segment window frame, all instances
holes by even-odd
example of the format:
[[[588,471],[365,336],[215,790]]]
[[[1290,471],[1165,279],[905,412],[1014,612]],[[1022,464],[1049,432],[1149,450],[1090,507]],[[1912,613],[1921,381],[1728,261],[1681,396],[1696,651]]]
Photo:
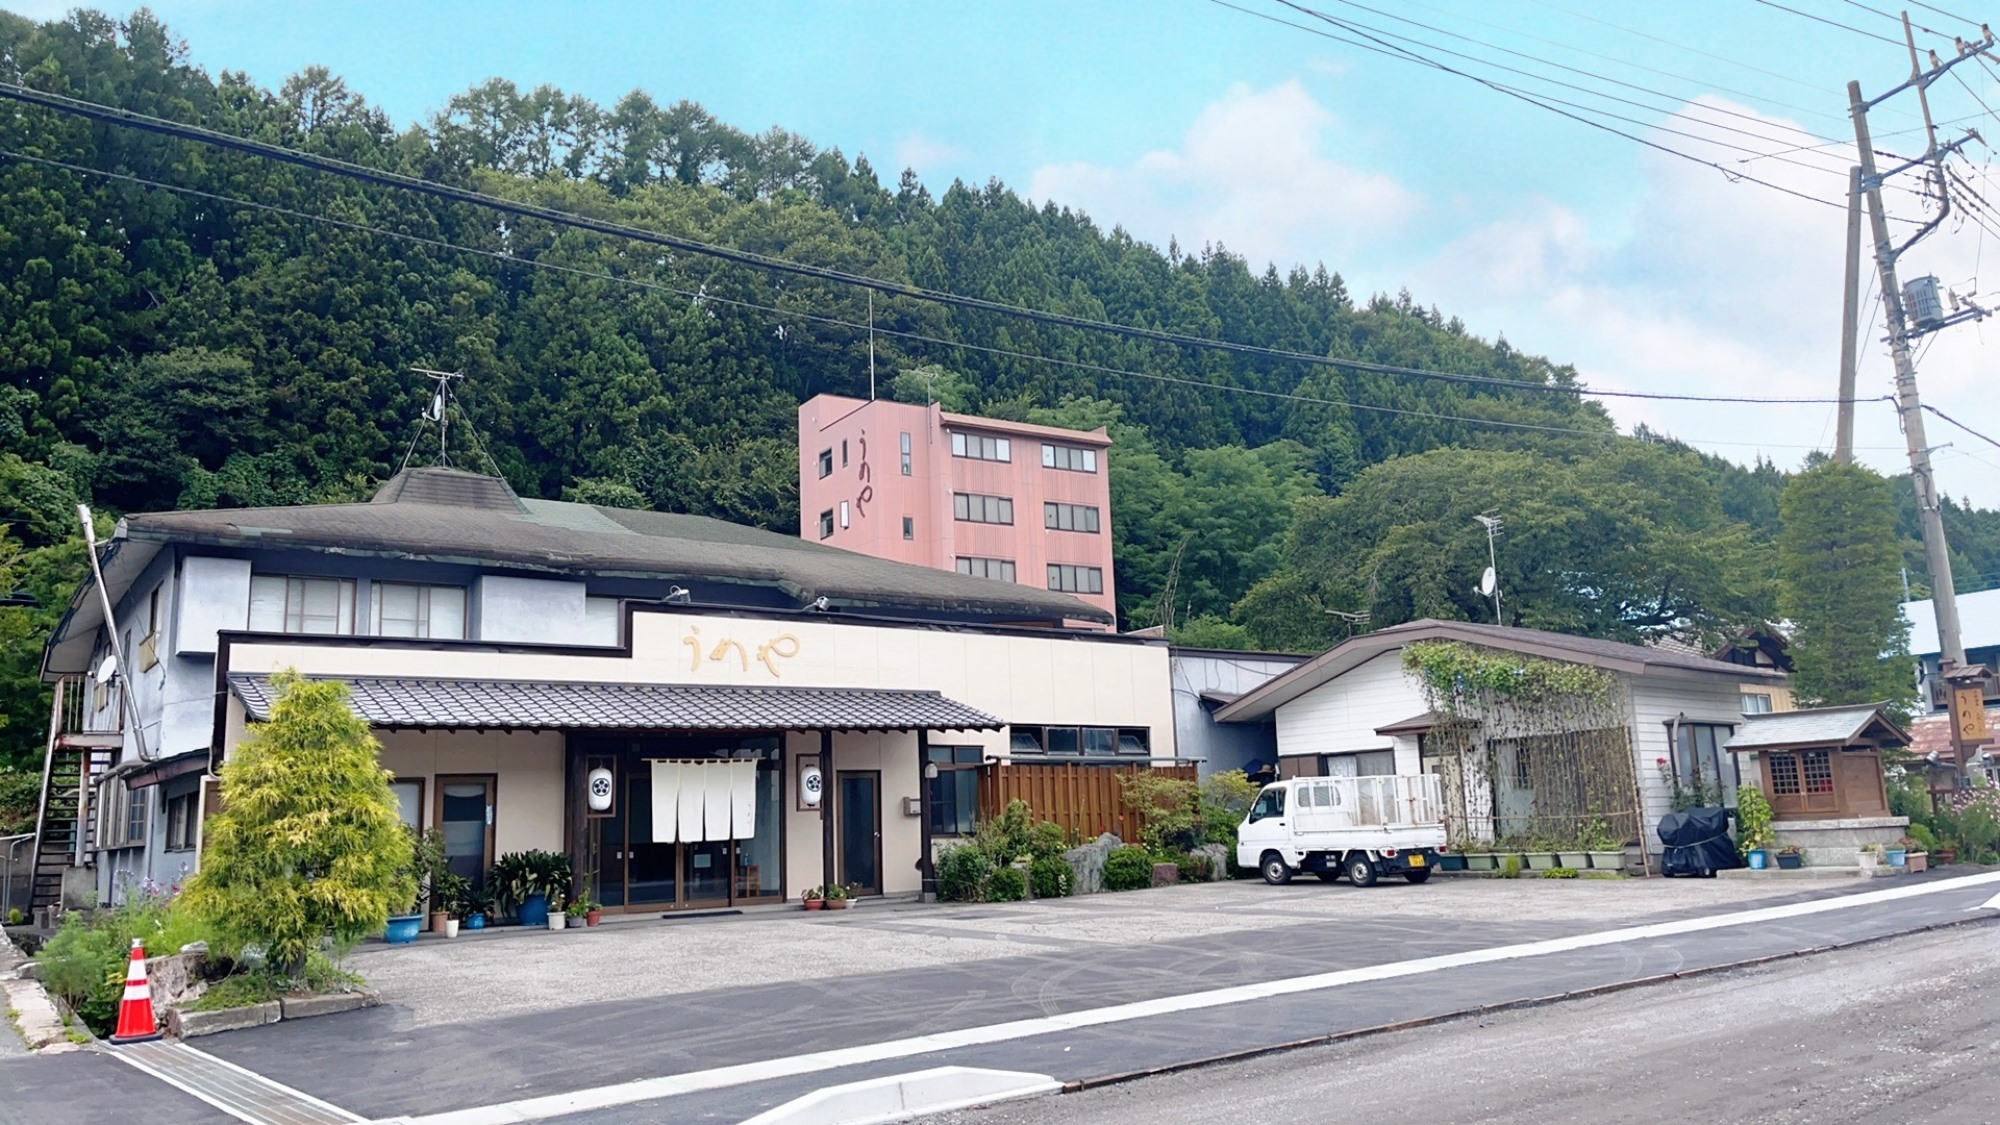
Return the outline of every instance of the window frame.
[[[1101,510],[1094,505],[1055,501],[1044,501],[1045,529],[1088,534],[1101,534]]]
[[[1084,564],[1048,563],[1047,567],[1048,589],[1054,592],[1093,595],[1103,595],[1103,568]],[[1074,582],[1074,586],[1063,586],[1064,581]]]
[[[464,640],[469,638],[470,591],[465,587],[446,584],[387,581],[372,581],[370,585],[370,636],[415,639],[447,639]],[[385,593],[391,589],[416,591],[418,617],[412,619],[418,631],[414,633],[390,633],[385,631]],[[436,633],[434,606],[435,593],[440,590],[455,592],[459,596],[458,631],[456,636]]]
[[[198,809],[200,793],[199,788],[193,788],[183,793],[173,794],[163,794],[166,822],[163,850],[171,852],[191,851],[195,849],[196,826],[199,820]]]
[[[966,576],[1010,582],[1016,582],[1017,568],[1015,560],[976,556],[956,556],[955,567],[957,573]]]
[[[981,768],[985,762],[984,749],[978,745],[930,744],[927,749],[926,765],[937,766],[937,777],[925,780],[933,836],[963,837],[972,835],[976,829],[980,798]],[[970,776],[969,808],[959,807],[967,801],[966,777]],[[941,811],[949,806],[953,815],[948,823]],[[945,799],[948,787],[951,798]]]
[[[1702,776],[1701,767],[1704,762],[1712,762],[1716,768],[1712,783],[1718,798],[1725,807],[1733,807],[1736,790],[1741,786],[1741,770],[1734,754],[1724,748],[1737,724],[1722,722],[1673,722],[1669,722],[1671,780],[1676,788],[1684,792],[1702,793],[1711,782]],[[1701,736],[1707,733],[1710,745],[1703,747]],[[1684,751],[1681,743],[1685,737],[1688,748]]]
[[[902,539],[909,541],[914,541],[914,517],[906,515],[902,517]]]
[[[1044,468],[1060,471],[1094,474],[1098,472],[1098,449],[1053,442],[1042,442],[1042,464]]]
[[[997,463],[1011,463],[1011,451],[1012,439],[995,435],[957,430],[951,430],[952,455],[956,458]]]
[[[1743,715],[1749,715],[1768,714],[1773,713],[1773,697],[1771,693],[1765,692],[1740,692],[1740,698]],[[1761,701],[1759,706],[1752,706],[1752,700]]]
[[[978,523],[999,526],[1014,526],[1014,503],[1012,498],[988,494],[960,492],[953,492],[954,519],[959,522]],[[975,514],[975,500],[978,509]]]
[[[899,434],[900,474],[907,477],[913,475],[913,444],[911,432],[904,431]]]
[[[834,509],[828,509],[821,512],[818,518],[818,539],[823,540],[830,538],[834,532]]]
[[[833,469],[832,449],[829,447],[819,452],[816,459],[818,479],[826,479],[832,475]]]
[[[252,605],[254,612],[257,586],[260,581],[284,583],[284,590],[280,605],[280,620],[277,632],[286,635],[317,636],[355,636],[360,612],[357,579],[323,575],[272,574],[252,574]],[[303,627],[308,616],[305,612],[306,595],[310,586],[317,583],[331,583],[335,589],[336,607],[335,627],[331,632],[308,630]],[[268,629],[257,629],[253,623],[251,629],[261,632],[274,632]],[[295,618],[301,627],[293,628]]]
[[[1009,728],[1009,755],[1089,762],[1107,762],[1151,760],[1150,727],[1071,724],[1011,724]],[[1108,745],[1109,749],[1091,749]]]

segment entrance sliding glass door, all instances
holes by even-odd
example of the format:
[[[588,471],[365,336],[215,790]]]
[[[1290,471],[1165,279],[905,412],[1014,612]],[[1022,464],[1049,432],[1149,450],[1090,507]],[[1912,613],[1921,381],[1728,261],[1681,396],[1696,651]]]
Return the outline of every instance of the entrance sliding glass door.
[[[628,911],[703,908],[782,897],[782,776],[777,735],[575,739],[571,753],[581,756],[582,773],[607,768],[614,776],[612,808],[589,813],[585,869],[595,873],[597,897],[607,909]]]

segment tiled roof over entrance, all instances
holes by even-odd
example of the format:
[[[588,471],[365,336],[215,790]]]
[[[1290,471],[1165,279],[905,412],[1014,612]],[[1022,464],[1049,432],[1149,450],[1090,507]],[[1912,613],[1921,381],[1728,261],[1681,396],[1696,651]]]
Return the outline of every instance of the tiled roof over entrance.
[[[932,691],[907,690],[353,677],[345,679],[355,712],[372,726],[395,728],[709,730],[989,730],[1003,727],[1001,720]],[[267,720],[276,693],[266,675],[231,673],[228,685],[253,720]]]

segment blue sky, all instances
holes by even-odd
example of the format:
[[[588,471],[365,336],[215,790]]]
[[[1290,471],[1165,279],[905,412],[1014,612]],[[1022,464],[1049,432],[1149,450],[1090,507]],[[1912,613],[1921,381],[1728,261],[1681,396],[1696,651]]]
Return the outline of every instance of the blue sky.
[[[909,165],[934,187],[995,177],[1038,200],[1053,198],[1157,243],[1220,241],[1258,261],[1327,263],[1362,293],[1406,288],[1482,333],[1578,366],[1592,385],[1695,393],[1830,394],[1836,368],[1843,217],[1841,210],[1743,182],[1443,74],[1200,0],[990,3],[880,2],[677,4],[418,3],[161,0],[153,5],[208,70],[237,69],[272,87],[304,65],[323,63],[402,124],[425,120],[452,95],[490,76],[559,87],[607,103],[638,87],[664,102],[688,98],[746,130],[778,125],[873,161],[886,178]],[[1742,0],[1640,5],[1580,1],[1318,0],[1329,14],[1420,39],[1438,60],[1637,120],[1608,125],[1838,203],[1852,146],[1745,157],[1851,137],[1844,86],[1852,78],[1877,91],[1908,76],[1897,24],[1844,0],[1786,0],[1790,6],[1899,41],[1892,44]],[[1612,403],[1621,421],[1648,423],[1743,461],[1762,453],[1788,466],[1831,439],[1830,409]],[[1941,336],[1922,367],[1926,400],[1989,432],[2000,431],[1984,337],[2000,328],[1977,325]],[[1946,491],[2000,506],[2000,450],[1932,420]],[[1943,232],[1904,262],[1964,291],[1976,285],[1986,235],[1969,226]],[[2000,125],[1975,99],[2000,108],[1995,76],[1970,64],[1932,90],[1935,115],[2000,136]],[[1901,468],[1900,434],[1887,407],[1863,404],[1858,442],[1879,468]],[[1873,116],[1881,148],[1910,147],[1915,100],[1905,96]],[[1887,393],[1889,368],[1880,343],[1869,344],[1862,393]],[[1270,0],[1231,0],[1262,15],[1332,30]],[[2000,5],[1950,0],[1938,7],[2000,21]],[[1914,8],[1938,32],[1972,34],[1971,26]],[[43,18],[65,6],[33,0],[7,6]],[[1967,176],[1983,175],[1989,154],[1975,146]],[[1915,218],[1919,201],[1901,194],[1891,208]]]

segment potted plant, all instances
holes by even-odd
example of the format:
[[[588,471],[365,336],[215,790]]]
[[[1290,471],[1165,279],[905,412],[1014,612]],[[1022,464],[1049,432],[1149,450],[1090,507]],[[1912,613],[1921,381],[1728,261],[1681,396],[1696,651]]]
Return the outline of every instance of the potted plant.
[[[1798,870],[1802,865],[1802,855],[1800,849],[1797,845],[1786,845],[1778,849],[1776,856],[1778,867],[1783,870]]]
[[[1885,847],[1879,843],[1871,843],[1858,848],[1858,863],[1864,872],[1873,874],[1882,863],[1885,853]]]
[[[384,934],[385,941],[390,944],[402,944],[415,941],[424,924],[424,912],[429,900],[430,848],[431,841],[422,833],[406,827],[405,831],[410,849],[409,858],[399,866],[398,874],[415,884],[415,895],[407,911],[389,916]],[[438,850],[442,851],[442,838],[440,834],[436,838]]]
[[[548,923],[550,911],[567,898],[571,885],[571,864],[566,854],[544,851],[526,851],[506,854],[496,863],[489,881],[498,899],[515,913],[522,925],[532,927]]]
[[[816,911],[822,909],[824,905],[823,897],[819,888],[815,887],[806,889],[802,895],[802,903],[805,910]]]
[[[1883,854],[1889,867],[1898,869],[1907,867],[1908,848],[1900,839],[1896,844],[1885,846]]]
[[[1446,849],[1439,853],[1438,859],[1439,869],[1448,872],[1461,872],[1468,869],[1467,858],[1463,849],[1463,845],[1449,845]]]
[[[1738,791],[1737,823],[1738,827],[1738,849],[1751,869],[1764,870],[1768,864],[1768,850],[1775,841],[1772,826],[1773,810],[1763,792],[1754,786],[1741,786]]]
[[[552,894],[547,897],[547,913],[546,926],[551,931],[560,931],[566,927],[567,918],[562,897],[558,894]]]
[[[464,928],[471,931],[483,930],[486,926],[489,914],[492,910],[492,894],[484,889],[472,888],[465,895],[463,920]]]
[[[1556,854],[1558,867],[1572,871],[1580,870],[1589,867],[1589,854],[1588,849],[1579,836],[1578,840],[1560,849]]]
[[[1524,857],[1524,865],[1528,870],[1545,871],[1553,869],[1559,865],[1557,854],[1553,845],[1541,840],[1532,840],[1527,842]]]
[[[846,909],[850,903],[850,891],[848,887],[840,884],[828,884],[824,889],[824,896],[826,904],[826,909],[835,910]]]
[[[1912,873],[1920,873],[1926,871],[1928,866],[1928,847],[1923,841],[1916,838],[1913,834],[1902,837],[1900,843],[1906,854],[1906,867]]]
[[[594,924],[590,919],[596,907],[587,898],[579,897],[569,903],[565,911],[567,929],[581,929]]]
[[[1480,850],[1480,851],[1469,850],[1464,853],[1465,869],[1469,871],[1490,872],[1497,870],[1499,865],[1498,855],[1491,851]]]

